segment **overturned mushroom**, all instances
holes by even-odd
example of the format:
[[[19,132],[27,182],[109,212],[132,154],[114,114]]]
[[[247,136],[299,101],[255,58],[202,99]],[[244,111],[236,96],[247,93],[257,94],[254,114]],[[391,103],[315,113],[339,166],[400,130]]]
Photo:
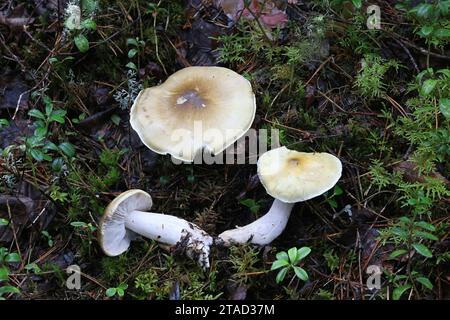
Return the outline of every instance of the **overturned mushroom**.
[[[255,99],[250,82],[242,76],[231,70],[221,67],[188,67],[178,71],[172,75],[161,85],[145,89],[140,92],[133,105],[130,112],[130,122],[132,127],[138,134],[144,144],[153,151],[160,154],[170,154],[173,158],[191,163],[200,150],[205,149],[215,155],[223,151],[246,133],[253,121],[256,109]]]
[[[295,202],[305,201],[320,195],[333,187],[341,177],[342,165],[339,159],[329,153],[307,153],[290,150],[285,147],[281,147],[264,153],[258,161],[258,175],[268,194],[275,198],[274,202],[266,215],[245,226],[223,232],[219,235],[219,239],[223,240],[225,244],[242,243],[251,243],[259,245],[265,245],[271,242],[280,235],[285,228]]]
[[[148,212],[152,206],[152,197],[147,193],[139,189],[135,189],[124,192],[117,197],[108,205],[100,222],[99,235],[99,241],[102,248],[106,255],[111,256],[116,256],[121,254],[129,248],[130,242],[140,235],[168,245],[176,246],[185,251],[188,256],[198,261],[199,265],[205,269],[209,267],[209,255],[210,247],[213,243],[213,238],[194,224],[190,223],[183,219],[174,216],[157,213]]]

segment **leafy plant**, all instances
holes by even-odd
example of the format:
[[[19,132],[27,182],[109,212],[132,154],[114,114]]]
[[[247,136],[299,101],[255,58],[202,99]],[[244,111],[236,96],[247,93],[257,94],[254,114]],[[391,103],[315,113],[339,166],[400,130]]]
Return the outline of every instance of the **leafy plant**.
[[[137,37],[135,38],[128,38],[127,41],[127,45],[130,49],[128,51],[127,55],[129,59],[131,59],[138,55],[144,48],[145,46],[145,41],[141,40]],[[130,61],[126,66],[127,67],[137,72],[138,69],[135,63]]]
[[[45,106],[45,113],[37,109],[31,109],[28,113],[32,118],[36,119],[33,124],[36,128],[34,131],[33,136],[24,138],[24,143],[21,148],[32,158],[39,162],[44,161],[52,161],[53,159],[49,152],[52,151],[57,152],[70,158],[75,155],[75,148],[70,142],[64,142],[58,145],[57,145],[49,140],[50,134],[50,127],[52,123],[65,124],[65,119],[66,111],[59,109],[55,110],[52,100],[46,94],[41,94],[41,96]]]
[[[450,1],[433,0],[419,3],[411,1],[405,1],[396,5],[396,8],[402,10],[406,11],[408,17],[409,17],[416,23],[415,31],[420,37],[424,38],[429,45],[438,46],[443,46],[450,43],[450,22],[448,19],[450,5]]]
[[[4,300],[3,294],[14,293],[21,293],[16,287],[5,284],[9,279],[10,270],[8,265],[18,263],[22,260],[21,259],[19,254],[15,252],[11,252],[6,248],[0,246],[0,300]]]
[[[379,56],[375,54],[366,54],[362,62],[362,67],[356,78],[355,86],[362,95],[370,99],[381,97],[385,95],[388,84],[385,78],[387,71],[392,68],[396,71],[399,69],[399,65],[396,61],[392,60],[384,60]]]
[[[92,0],[86,1],[83,1],[83,12],[81,11],[80,6],[70,3],[67,6],[65,11],[66,19],[64,24],[66,29],[70,32],[73,37],[74,44],[80,52],[84,53],[89,50],[89,42],[86,36],[90,31],[96,30],[97,26],[93,18],[93,14],[97,7],[97,2]]]
[[[86,245],[89,250],[90,250],[95,237],[95,232],[98,228],[91,224],[93,223],[87,223],[80,221],[75,221],[70,223],[71,226],[75,228],[77,235],[80,236],[84,243],[86,241]]]
[[[276,270],[282,268],[278,272],[276,278],[276,282],[280,283],[283,281],[290,270],[293,270],[296,277],[304,281],[308,281],[308,274],[303,268],[298,265],[304,258],[310,254],[311,250],[309,247],[303,247],[298,249],[294,247],[285,252],[284,251],[277,253],[276,258],[272,265],[271,270]]]
[[[44,237],[47,241],[48,246],[51,247],[52,247],[54,243],[53,238],[48,232],[48,231],[45,230],[41,232]]]
[[[123,297],[125,293],[125,291],[128,287],[129,286],[125,283],[121,283],[118,287],[112,287],[107,289],[106,291],[106,295],[109,297],[113,297],[117,295],[119,297]]]
[[[394,274],[390,275],[390,281],[395,287],[393,294],[393,299],[400,299],[404,292],[412,287],[414,283],[420,284],[429,290],[433,289],[433,285],[429,279],[418,271],[417,259],[413,260],[413,256],[418,254],[423,257],[428,259],[433,257],[433,253],[429,246],[430,243],[438,241],[438,237],[435,235],[436,227],[432,224],[424,220],[415,221],[414,219],[403,216],[394,224],[391,227],[383,229],[380,233],[380,238],[383,245],[390,243],[394,244],[396,249],[389,254],[389,259],[394,260],[406,260],[408,265],[407,270],[407,274]],[[422,265],[422,259],[419,259]]]
[[[325,195],[324,193],[325,198],[325,202],[329,204],[333,209],[336,209],[338,206],[337,202],[335,198],[343,194],[343,192],[342,188],[337,185],[333,188],[333,190],[330,196],[328,191]]]

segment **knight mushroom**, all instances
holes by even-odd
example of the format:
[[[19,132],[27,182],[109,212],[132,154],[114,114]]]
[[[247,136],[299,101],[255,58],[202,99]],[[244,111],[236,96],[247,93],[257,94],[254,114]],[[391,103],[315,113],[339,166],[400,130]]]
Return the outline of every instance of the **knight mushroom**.
[[[144,144],[153,151],[160,154],[170,154],[173,158],[187,162],[192,162],[197,154],[205,149],[216,156],[246,133],[254,120],[256,110],[255,97],[250,82],[242,76],[232,70],[221,67],[209,67],[197,66],[181,69],[173,74],[161,85],[145,89],[140,92],[133,105],[130,112],[130,122],[132,127],[137,133]]]
[[[248,242],[259,245],[267,245],[280,235],[285,228],[295,202],[305,201],[320,195],[333,187],[341,177],[342,165],[338,158],[328,153],[309,153],[293,151],[285,147],[281,147],[264,153],[258,160],[258,175],[268,194],[275,198],[269,211],[265,215],[248,225],[223,232],[219,235],[219,239],[223,240],[225,244],[242,243]]]
[[[117,197],[107,206],[99,224],[99,241],[102,248],[106,255],[111,256],[116,256],[121,254],[129,248],[131,241],[140,235],[159,242],[173,246],[180,245],[188,256],[197,260],[200,266],[205,269],[209,267],[209,255],[210,247],[213,243],[213,238],[194,224],[177,217],[160,213],[149,212],[152,206],[152,197],[147,193],[138,189],[135,189],[124,192]]]

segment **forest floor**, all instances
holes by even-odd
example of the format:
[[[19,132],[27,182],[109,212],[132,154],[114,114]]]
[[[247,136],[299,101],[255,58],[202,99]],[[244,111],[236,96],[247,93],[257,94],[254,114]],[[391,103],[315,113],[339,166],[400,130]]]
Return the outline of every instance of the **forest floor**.
[[[0,9],[0,299],[408,299],[449,299],[450,113],[450,1],[264,1],[198,0],[182,1],[28,0],[3,0]],[[106,257],[97,241],[98,222],[108,204],[123,191],[141,188],[152,195],[154,212],[169,213],[195,223],[212,235],[253,221],[265,213],[273,201],[259,182],[255,164],[235,165],[173,164],[169,156],[158,155],[145,147],[129,124],[129,110],[140,89],[161,84],[169,75],[182,68],[196,65],[225,66],[250,79],[258,106],[252,129],[279,129],[281,145],[303,152],[326,152],[336,155],[343,163],[343,175],[335,187],[323,195],[295,205],[285,231],[268,246],[239,245],[212,249],[210,268],[205,271],[174,249],[143,238],[133,242],[128,252],[116,257]],[[292,248],[310,247],[311,253],[297,264],[307,272],[308,280],[289,269],[277,278],[278,270],[271,271],[272,264]],[[79,267],[81,278],[80,289],[66,286],[74,265]]]

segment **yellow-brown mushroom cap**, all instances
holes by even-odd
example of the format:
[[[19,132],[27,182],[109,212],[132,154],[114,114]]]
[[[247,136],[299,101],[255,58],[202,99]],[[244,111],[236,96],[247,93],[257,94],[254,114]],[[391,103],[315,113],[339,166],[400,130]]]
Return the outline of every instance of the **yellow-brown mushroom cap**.
[[[131,241],[135,238],[135,233],[125,228],[126,215],[134,210],[145,211],[150,210],[152,206],[152,199],[149,194],[139,189],[133,189],[122,193],[118,196],[107,206],[99,223],[99,242],[102,249],[107,256],[115,256],[119,255],[127,250]]]
[[[161,85],[142,90],[136,99],[130,111],[130,123],[145,145],[155,152],[161,154],[169,154],[177,159],[192,162],[198,151],[206,148],[215,155],[221,152],[246,133],[253,121],[256,110],[255,97],[250,82],[235,72],[226,68],[218,67],[188,67],[178,71],[172,75]]]
[[[342,169],[341,161],[336,157],[327,153],[307,153],[290,150],[285,147],[281,147],[269,151],[263,154],[258,161],[258,174],[261,182],[269,195],[284,202],[289,203],[304,201],[313,198],[322,194],[333,187],[341,177]]]

